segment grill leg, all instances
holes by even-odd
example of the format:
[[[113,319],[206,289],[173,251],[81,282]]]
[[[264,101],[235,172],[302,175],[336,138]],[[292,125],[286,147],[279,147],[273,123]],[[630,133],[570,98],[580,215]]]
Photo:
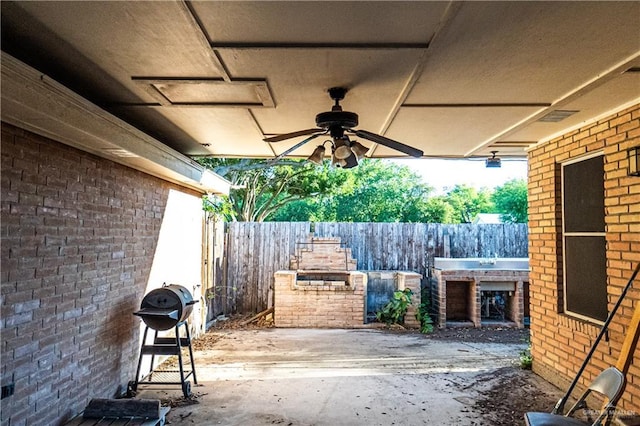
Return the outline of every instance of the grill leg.
[[[137,369],[135,379],[131,385],[133,391],[135,392],[137,389],[138,382],[140,377],[140,373],[142,361],[143,353],[141,347]],[[146,341],[148,330],[148,326],[146,326],[143,335],[142,345],[143,347]]]
[[[149,374],[149,378],[153,377],[154,366],[155,362],[155,353],[151,353],[150,368]],[[154,333],[153,343],[155,347],[155,345],[158,337],[158,330],[155,330]],[[145,342],[146,340],[146,334],[145,336]]]
[[[178,349],[177,352],[179,366],[179,370],[180,376],[184,397],[187,398],[189,397],[189,392],[185,384],[184,368],[183,367],[182,349],[180,341],[179,324],[175,326],[175,333],[176,345]]]
[[[187,336],[189,354],[191,366],[192,375],[193,375],[194,384],[198,384],[196,376],[196,373],[194,359],[192,349],[192,345],[189,328],[187,323],[186,322],[184,323],[186,330],[186,338]]]

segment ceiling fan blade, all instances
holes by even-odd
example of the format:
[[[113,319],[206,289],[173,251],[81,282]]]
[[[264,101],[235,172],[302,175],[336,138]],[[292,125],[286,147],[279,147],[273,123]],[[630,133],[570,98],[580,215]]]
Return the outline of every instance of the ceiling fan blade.
[[[418,158],[423,156],[423,151],[385,137],[374,133],[369,132],[365,130],[351,130],[351,132],[358,136],[388,147],[406,154]]]
[[[305,144],[314,139],[324,134],[325,133],[318,133],[320,134],[315,134],[309,137],[294,145],[285,151],[278,155],[272,159],[269,160],[269,163],[273,163],[281,159],[290,153],[296,150]]]
[[[283,134],[277,135],[270,137],[264,138],[263,141],[268,142],[278,142],[297,137],[309,135],[318,132],[322,132],[325,130],[318,128],[312,128],[314,129],[309,129]]]

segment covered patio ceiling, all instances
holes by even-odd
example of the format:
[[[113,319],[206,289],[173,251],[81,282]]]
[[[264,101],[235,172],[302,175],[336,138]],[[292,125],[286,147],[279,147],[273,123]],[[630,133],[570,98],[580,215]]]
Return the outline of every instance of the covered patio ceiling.
[[[398,2],[259,1],[65,2],[52,1],[2,2],[2,51],[185,157],[202,156],[269,158],[282,153],[304,137],[273,143],[263,142],[264,137],[315,127],[315,115],[333,106],[326,90],[337,85],[349,89],[341,106],[360,115],[359,127],[421,149],[426,157],[466,158],[485,156],[496,150],[501,157],[524,157],[526,147],[562,133],[640,99],[640,2],[452,2],[420,1]],[[46,134],[65,131],[48,129],[46,121],[25,112],[36,109],[22,93],[29,82],[12,85],[3,69],[2,119]],[[400,152],[361,139],[371,157],[404,157]],[[290,154],[292,158],[309,156],[317,143],[309,143]]]

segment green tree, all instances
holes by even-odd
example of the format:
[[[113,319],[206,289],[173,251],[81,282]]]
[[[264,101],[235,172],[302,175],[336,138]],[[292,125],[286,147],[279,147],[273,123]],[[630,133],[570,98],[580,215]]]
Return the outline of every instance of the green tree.
[[[332,169],[327,165],[319,168],[308,162],[283,160],[275,163],[263,160],[250,159],[208,158],[199,158],[199,162],[230,181],[233,185],[228,198],[229,209],[219,209],[230,212],[226,215],[227,220],[250,221],[263,221],[279,209],[292,202],[331,193],[342,187],[350,178],[343,170]]]
[[[528,211],[527,184],[524,179],[513,179],[496,188],[491,197],[498,213],[500,213],[502,221],[508,223],[526,223],[528,220]]]
[[[424,204],[423,211],[423,218],[422,222],[427,223],[453,223],[455,212],[451,204],[447,202],[446,196],[435,196],[427,199]]]
[[[445,200],[452,208],[451,223],[471,223],[478,213],[491,213],[494,208],[491,198],[491,192],[487,189],[477,190],[470,186],[458,184],[446,194]]]
[[[430,217],[428,198],[432,188],[421,182],[420,177],[405,166],[401,166],[381,160],[368,160],[362,160],[356,168],[346,170],[330,168],[324,171],[328,173],[334,173],[342,175],[341,184],[330,191],[288,203],[272,213],[266,220],[281,221],[331,221],[352,222],[359,221],[370,222],[423,222]]]
[[[362,161],[356,168],[350,169],[353,180],[350,185],[344,187],[342,191],[324,200],[327,219],[344,222],[424,222],[424,203],[433,189],[422,182],[419,176],[407,167],[380,160],[366,160]],[[335,216],[328,213],[335,212]]]
[[[321,167],[302,161],[281,160],[275,164],[269,161],[252,159],[220,159],[206,158],[198,161],[232,182],[233,188],[227,200],[219,198],[205,202],[205,208],[224,215],[228,220],[253,221],[300,221],[456,223],[471,223],[478,213],[501,212],[505,221],[526,221],[526,184],[522,181],[512,181],[497,189],[494,195],[489,189],[478,190],[464,185],[457,185],[445,195],[431,196],[433,189],[422,181],[420,176],[407,167],[376,159],[365,159],[356,167],[348,170],[331,167],[326,161]]]

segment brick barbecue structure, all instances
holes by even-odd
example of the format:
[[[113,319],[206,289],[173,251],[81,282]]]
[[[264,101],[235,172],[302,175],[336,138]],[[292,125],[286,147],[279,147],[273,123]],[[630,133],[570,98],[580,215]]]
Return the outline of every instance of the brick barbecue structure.
[[[491,298],[482,293],[503,296],[504,302],[501,320],[512,323],[519,328],[523,328],[526,308],[524,301],[525,297],[525,286],[528,286],[528,271],[492,270],[442,270],[434,269],[434,297],[433,302],[437,315],[438,328],[446,328],[448,322],[467,322],[474,327],[482,327],[490,316],[488,312]]]
[[[330,237],[315,237],[311,234],[305,242],[298,243],[295,254],[291,256],[290,265],[291,270],[279,271],[274,274],[275,314],[275,323],[277,327],[310,327],[347,328],[362,327],[366,322],[366,308],[368,276],[366,272],[355,271],[357,263],[351,256],[351,249],[342,247],[340,238]],[[397,290],[409,288],[414,292],[412,303],[405,317],[405,327],[420,327],[415,315],[420,304],[420,275],[412,272],[394,272]]]

